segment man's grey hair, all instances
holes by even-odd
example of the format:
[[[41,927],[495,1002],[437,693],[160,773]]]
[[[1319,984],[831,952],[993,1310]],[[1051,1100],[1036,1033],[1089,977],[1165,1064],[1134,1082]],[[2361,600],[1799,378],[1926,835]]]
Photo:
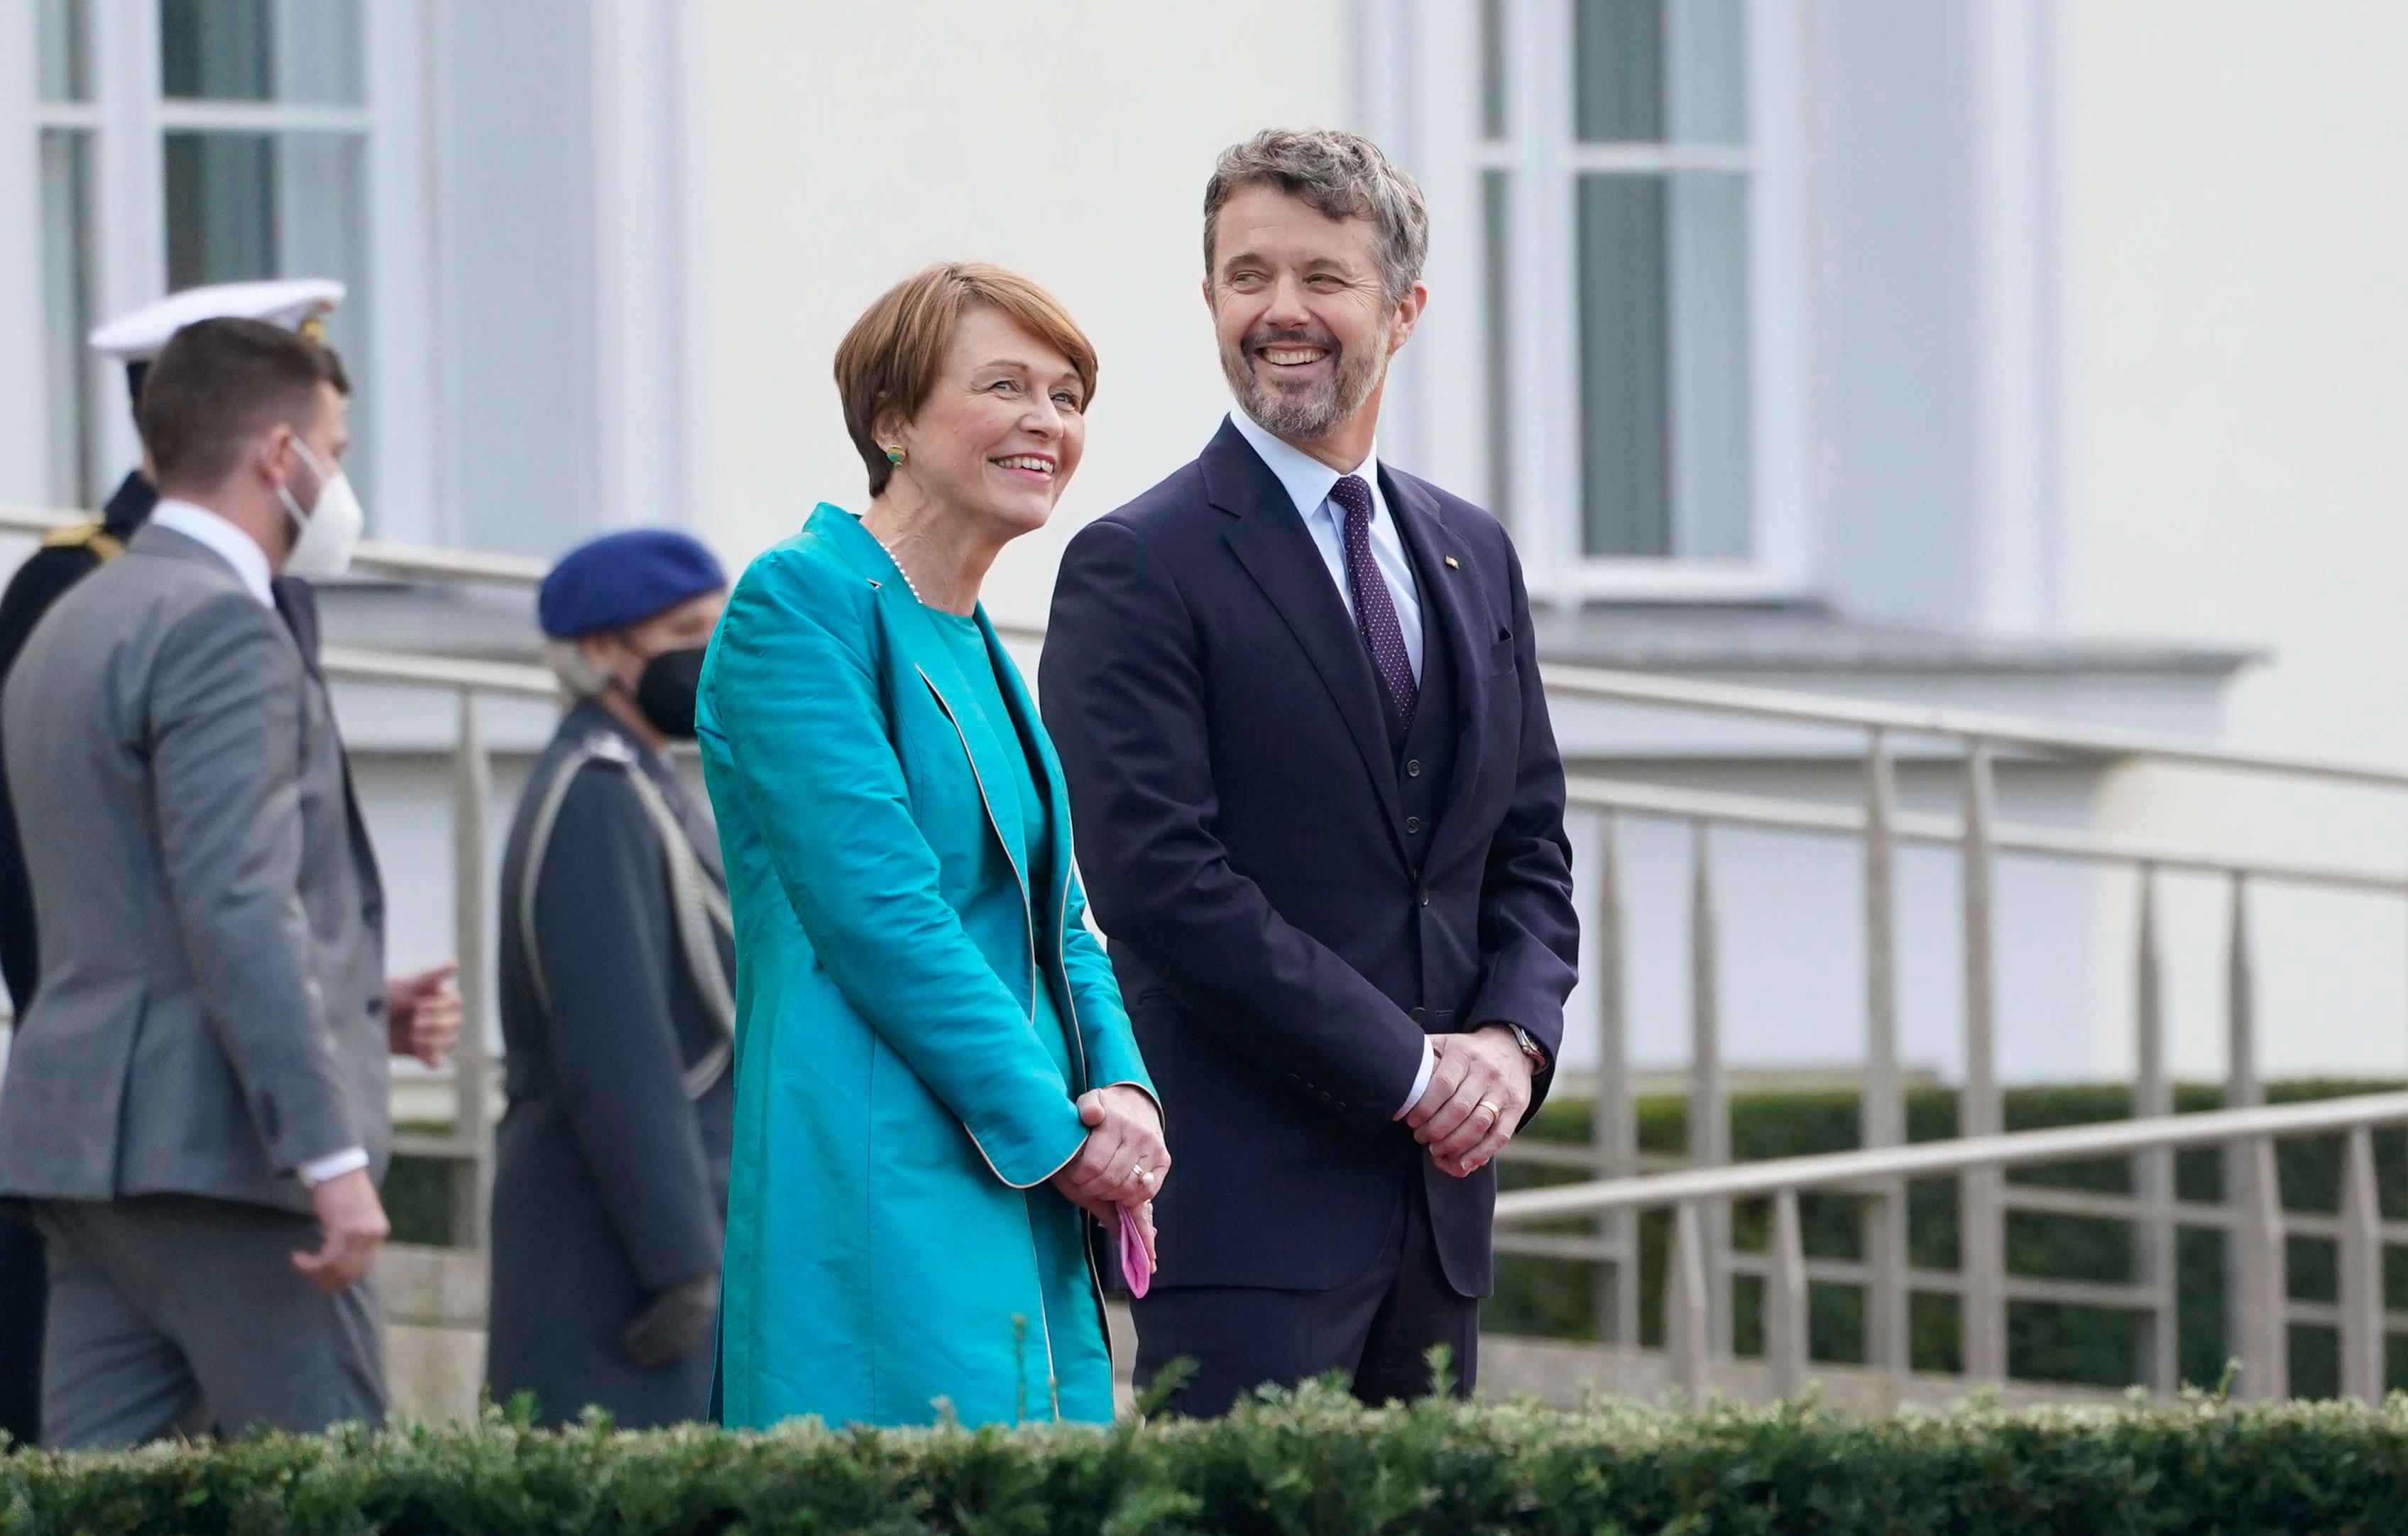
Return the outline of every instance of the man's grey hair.
[[[1208,283],[1212,282],[1218,216],[1234,194],[1250,185],[1269,185],[1310,204],[1332,219],[1370,218],[1376,226],[1375,249],[1388,302],[1398,303],[1421,278],[1429,250],[1426,201],[1413,178],[1391,163],[1376,143],[1358,134],[1336,129],[1269,129],[1221,152],[1205,192],[1203,245]]]

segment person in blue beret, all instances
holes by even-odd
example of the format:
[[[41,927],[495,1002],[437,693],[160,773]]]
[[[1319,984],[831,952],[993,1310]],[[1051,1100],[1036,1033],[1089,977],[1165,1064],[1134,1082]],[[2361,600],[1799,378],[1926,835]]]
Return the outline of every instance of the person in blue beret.
[[[709,1412],[732,1119],[733,938],[715,831],[673,768],[670,746],[694,738],[697,680],[728,583],[709,550],[684,533],[639,528],[598,537],[566,554],[542,583],[538,609],[548,659],[571,705],[526,782],[507,840],[499,891],[499,991],[508,1107],[496,1136],[487,1380],[496,1401],[532,1393],[539,1423],[559,1426],[595,1405],[630,1429],[699,1419]]]

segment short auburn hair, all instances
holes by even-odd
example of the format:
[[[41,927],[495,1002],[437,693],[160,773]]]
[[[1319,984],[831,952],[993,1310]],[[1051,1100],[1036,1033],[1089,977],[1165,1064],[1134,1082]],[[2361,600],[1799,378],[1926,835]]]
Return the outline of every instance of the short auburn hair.
[[[159,485],[194,488],[221,483],[237,463],[246,444],[258,431],[280,421],[299,427],[314,410],[317,386],[328,383],[347,397],[351,388],[338,356],[329,348],[277,325],[253,320],[223,318],[194,323],[178,330],[152,362],[143,381],[137,414],[140,438]]]
[[[1082,381],[1083,400],[1093,401],[1098,365],[1093,345],[1059,302],[1039,285],[1011,271],[985,263],[943,263],[931,266],[894,285],[866,309],[844,337],[836,353],[834,372],[848,431],[867,467],[870,495],[882,495],[895,469],[874,430],[881,417],[893,410],[911,419],[927,398],[962,316],[974,307],[995,309],[1068,358]]]

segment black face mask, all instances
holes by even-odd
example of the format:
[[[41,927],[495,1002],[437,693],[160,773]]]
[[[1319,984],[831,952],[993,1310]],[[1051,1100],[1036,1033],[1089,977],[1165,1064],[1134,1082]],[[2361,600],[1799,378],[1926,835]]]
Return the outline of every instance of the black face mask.
[[[707,652],[706,646],[664,652],[650,658],[640,674],[634,694],[636,705],[648,722],[666,738],[689,740],[696,736],[695,714],[699,678]]]

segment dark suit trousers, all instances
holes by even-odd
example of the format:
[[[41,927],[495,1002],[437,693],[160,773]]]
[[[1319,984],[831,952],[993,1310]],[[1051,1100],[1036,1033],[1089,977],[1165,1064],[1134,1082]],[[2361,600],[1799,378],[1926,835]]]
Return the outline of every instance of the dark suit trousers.
[[[13,1213],[0,1211],[0,1428],[19,1443],[31,1444],[39,1443],[40,1365],[47,1286],[42,1242],[33,1224]]]
[[[1479,1302],[1456,1293],[1446,1280],[1433,1233],[1422,1181],[1415,1177],[1399,1199],[1391,1233],[1378,1258],[1360,1278],[1326,1291],[1240,1286],[1165,1286],[1132,1303],[1139,1339],[1134,1379],[1141,1394],[1171,1361],[1185,1357],[1197,1368],[1170,1401],[1173,1412],[1201,1418],[1223,1415],[1239,1398],[1266,1383],[1291,1386],[1334,1371],[1344,1377],[1355,1398],[1373,1405],[1427,1396],[1433,1384],[1427,1354],[1435,1344],[1448,1346],[1456,1396],[1469,1396],[1476,1382]]]

